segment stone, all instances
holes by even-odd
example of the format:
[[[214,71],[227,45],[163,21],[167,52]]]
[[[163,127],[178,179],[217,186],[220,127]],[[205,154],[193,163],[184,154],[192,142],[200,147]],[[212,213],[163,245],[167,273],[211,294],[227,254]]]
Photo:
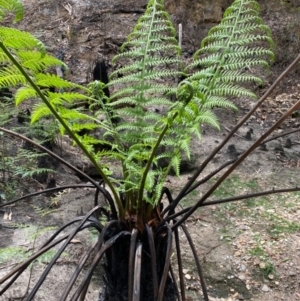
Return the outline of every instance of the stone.
[[[264,284],[261,289],[263,292],[269,292],[270,290],[270,288],[265,284]]]

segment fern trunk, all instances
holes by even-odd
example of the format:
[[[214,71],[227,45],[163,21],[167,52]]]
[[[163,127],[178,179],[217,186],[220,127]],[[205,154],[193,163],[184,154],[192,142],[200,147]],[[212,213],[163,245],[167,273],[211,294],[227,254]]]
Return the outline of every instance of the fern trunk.
[[[129,301],[128,293],[130,256],[130,244],[131,236],[124,236],[113,244],[111,248],[106,253],[105,258],[105,262],[103,265],[104,270],[103,275],[104,285],[101,293],[100,293],[98,301]],[[140,295],[139,299],[133,299],[131,300],[150,301],[158,300],[154,296],[152,270],[149,245],[146,235],[141,235],[138,239],[139,243],[143,244],[142,258],[141,260]],[[167,241],[162,233],[155,243],[156,253],[156,271],[159,284],[163,274],[165,262],[167,245]],[[178,300],[176,287],[169,273],[165,285],[162,301],[176,301]],[[112,230],[110,234],[107,239],[117,234]]]

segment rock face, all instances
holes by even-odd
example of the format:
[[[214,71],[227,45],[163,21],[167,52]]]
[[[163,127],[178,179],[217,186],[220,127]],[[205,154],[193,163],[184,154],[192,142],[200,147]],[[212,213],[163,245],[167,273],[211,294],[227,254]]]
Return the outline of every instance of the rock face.
[[[32,33],[44,42],[52,54],[60,53],[70,69],[69,78],[79,83],[86,83],[92,80],[92,72],[96,59],[103,58],[110,62],[111,57],[118,52],[119,48],[133,28],[138,19],[144,11],[148,0],[103,0],[99,1],[91,0],[80,1],[76,0],[65,1],[61,0],[23,0],[26,14],[23,21],[16,26]],[[232,2],[232,0],[218,0],[214,1],[206,0],[165,0],[165,6],[170,15],[176,29],[179,23],[183,23],[183,53],[185,57],[190,57],[199,46],[201,41],[206,35],[209,29],[220,21],[225,10]],[[297,43],[300,39],[300,33],[297,29],[300,19],[297,9],[297,2],[284,5],[275,0],[266,1],[260,0],[263,20],[271,26],[277,46],[288,43],[290,51],[294,55]],[[294,37],[292,41],[286,41],[289,36]],[[288,54],[285,52],[285,59]]]
[[[185,0],[168,0],[164,2],[167,10],[172,17],[175,26],[182,22],[183,26],[183,38],[184,44],[189,43],[196,44],[192,46],[198,47],[201,41],[207,33],[208,29],[217,23],[221,21],[224,12],[226,8],[230,5],[232,1],[228,0],[218,0],[213,2],[209,0],[203,0],[199,1],[195,0],[191,1]]]

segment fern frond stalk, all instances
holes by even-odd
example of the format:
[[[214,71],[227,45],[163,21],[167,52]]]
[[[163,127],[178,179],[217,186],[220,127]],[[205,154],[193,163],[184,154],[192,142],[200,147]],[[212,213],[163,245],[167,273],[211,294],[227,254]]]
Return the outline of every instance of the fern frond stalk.
[[[138,209],[140,209],[142,205],[144,192],[143,193],[144,189],[146,178],[153,162],[155,156],[159,146],[160,146],[161,142],[169,128],[172,126],[173,122],[176,118],[180,112],[176,111],[173,115],[168,121],[164,128],[161,132],[158,139],[157,140],[155,145],[153,148],[147,163],[141,179],[140,188],[138,196]],[[186,105],[190,102],[193,97],[194,93],[193,87],[190,82],[186,81],[182,81],[178,86],[178,90],[181,86],[185,85],[187,86],[189,91],[189,95],[187,96],[185,95],[186,99],[184,101],[184,105]]]

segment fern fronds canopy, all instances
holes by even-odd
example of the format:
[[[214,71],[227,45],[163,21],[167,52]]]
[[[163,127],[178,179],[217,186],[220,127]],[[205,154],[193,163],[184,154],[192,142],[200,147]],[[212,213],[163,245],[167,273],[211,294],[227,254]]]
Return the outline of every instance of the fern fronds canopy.
[[[234,101],[235,97],[255,97],[255,94],[244,85],[249,83],[262,84],[262,80],[255,74],[258,67],[267,66],[269,61],[273,59],[272,42],[269,29],[258,16],[259,9],[256,1],[244,0],[235,0],[231,7],[227,9],[220,24],[211,29],[207,37],[202,42],[199,50],[195,53],[193,62],[185,69],[181,57],[181,50],[176,39],[176,33],[169,15],[164,11],[164,0],[150,0],[145,12],[121,48],[121,53],[115,56],[111,62],[120,67],[111,73],[109,82],[106,86],[100,82],[96,81],[84,87],[49,73],[58,66],[66,66],[53,56],[46,54],[44,45],[28,33],[9,28],[0,27],[0,62],[3,67],[0,71],[0,87],[16,87],[15,101],[17,105],[29,99],[35,101],[31,118],[31,123],[39,122],[43,117],[55,116],[55,129],[59,128],[61,134],[68,133],[95,166],[101,177],[105,180],[112,192],[120,218],[124,218],[127,213],[136,210],[135,215],[143,219],[147,214],[142,212],[147,206],[151,209],[161,200],[161,193],[167,176],[172,168],[179,176],[182,156],[191,157],[190,145],[194,136],[201,138],[201,124],[207,124],[219,129],[217,118],[212,110],[215,106],[224,108],[235,109]],[[122,181],[115,180],[106,166],[108,160],[119,163]],[[7,8],[20,13],[17,0],[10,2],[1,0],[5,9],[0,14],[0,20]],[[87,102],[91,111],[77,105]],[[110,88],[111,96],[106,96],[104,92],[105,88]],[[106,147],[98,150],[98,145]],[[142,202],[149,203],[145,207]]]

